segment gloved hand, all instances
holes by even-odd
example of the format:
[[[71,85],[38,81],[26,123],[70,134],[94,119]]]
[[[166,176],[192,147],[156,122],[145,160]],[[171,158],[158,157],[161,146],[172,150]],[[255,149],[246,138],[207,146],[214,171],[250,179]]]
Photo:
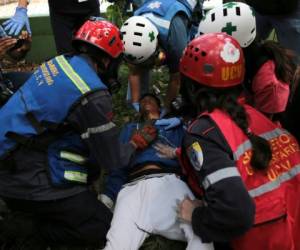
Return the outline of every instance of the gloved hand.
[[[152,125],[145,125],[140,129],[136,130],[133,134],[131,138],[131,142],[135,145],[137,149],[144,149],[152,142],[156,139],[157,135],[157,129]]]
[[[132,103],[131,104],[133,108],[134,108],[136,112],[139,112],[140,108],[140,106],[139,102],[134,102]]]
[[[162,108],[160,112],[160,119],[161,119],[165,116],[167,115],[168,111],[166,108]]]
[[[175,117],[171,118],[156,120],[155,125],[159,125],[166,126],[165,128],[164,126],[164,130],[168,130],[178,126],[181,124],[181,120],[179,118]]]
[[[31,31],[28,17],[27,12],[27,8],[23,7],[17,7],[15,13],[13,17],[3,23],[3,26],[6,31],[8,31],[8,34],[17,36],[20,32],[24,25],[26,25],[26,28],[29,34],[31,35]]]
[[[177,157],[176,152],[176,150],[177,148],[169,146],[170,145],[160,143],[156,143],[153,147],[157,152],[157,154],[160,158],[173,159]]]

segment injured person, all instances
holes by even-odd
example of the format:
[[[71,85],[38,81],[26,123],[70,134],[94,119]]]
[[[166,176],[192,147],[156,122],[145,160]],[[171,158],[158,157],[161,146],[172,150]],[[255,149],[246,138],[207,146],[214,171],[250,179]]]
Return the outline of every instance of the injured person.
[[[110,229],[107,235],[107,241],[105,250],[137,250],[148,236],[155,234],[174,240],[187,241],[187,249],[192,250],[209,250],[213,249],[212,243],[208,244],[202,243],[201,239],[194,234],[190,223],[178,219],[177,214],[177,209],[178,203],[187,197],[194,200],[194,196],[188,187],[186,183],[181,180],[181,171],[179,163],[176,158],[168,159],[158,153],[157,148],[161,144],[166,144],[173,148],[180,147],[184,132],[183,126],[178,123],[174,123],[174,118],[160,120],[160,102],[158,98],[151,94],[145,94],[140,101],[140,122],[127,124],[122,130],[120,140],[124,142],[128,141],[132,138],[132,134],[138,135],[137,131],[150,124],[154,125],[157,130],[157,138],[153,143],[148,145],[142,150],[138,150],[132,159],[130,165],[111,173],[107,178],[105,189],[102,197],[109,198],[114,200],[117,195],[113,217]],[[168,154],[177,155],[175,149]],[[172,123],[178,126],[169,126]],[[135,142],[140,141],[136,138]]]

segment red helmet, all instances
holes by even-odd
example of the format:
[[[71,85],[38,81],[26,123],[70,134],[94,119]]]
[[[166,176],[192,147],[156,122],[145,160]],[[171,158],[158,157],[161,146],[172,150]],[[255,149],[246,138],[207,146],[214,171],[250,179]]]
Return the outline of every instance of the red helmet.
[[[100,20],[87,20],[76,33],[72,41],[82,41],[93,45],[99,48],[104,51],[112,57],[117,58],[124,50],[123,44],[121,38],[119,29],[114,25],[108,21]]]
[[[180,65],[180,72],[184,75],[192,79],[197,82],[210,87],[222,88],[225,87],[231,87],[242,83],[244,78],[245,71],[244,58],[243,52],[238,42],[232,37],[224,33],[211,33],[202,35],[192,40],[186,48],[181,58]]]

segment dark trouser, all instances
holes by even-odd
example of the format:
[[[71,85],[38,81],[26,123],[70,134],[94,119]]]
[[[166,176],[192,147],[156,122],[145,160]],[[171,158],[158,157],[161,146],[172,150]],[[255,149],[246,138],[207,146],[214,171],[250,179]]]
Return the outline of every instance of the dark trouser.
[[[32,213],[35,225],[35,230],[43,240],[49,245],[62,245],[73,246],[86,245],[101,246],[105,244],[107,231],[108,231],[112,217],[112,213],[107,207],[97,200],[96,195],[88,191],[87,191],[65,199],[50,201],[29,201],[10,199],[5,199],[8,206],[13,212],[20,211],[26,213]]]
[[[67,13],[59,12],[55,9],[50,6],[49,7],[51,24],[54,36],[56,46],[57,54],[61,54],[73,52],[72,43],[71,43],[74,32],[78,30],[81,25],[91,16],[99,16],[100,14],[99,9],[88,10],[84,10],[83,13]]]

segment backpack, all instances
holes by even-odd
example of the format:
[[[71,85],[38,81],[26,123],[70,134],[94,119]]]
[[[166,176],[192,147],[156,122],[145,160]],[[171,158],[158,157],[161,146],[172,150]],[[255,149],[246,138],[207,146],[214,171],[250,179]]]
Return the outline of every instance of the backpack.
[[[246,0],[246,3],[251,6],[259,13],[263,15],[284,15],[289,14],[294,11],[296,10],[298,4],[298,0]]]

